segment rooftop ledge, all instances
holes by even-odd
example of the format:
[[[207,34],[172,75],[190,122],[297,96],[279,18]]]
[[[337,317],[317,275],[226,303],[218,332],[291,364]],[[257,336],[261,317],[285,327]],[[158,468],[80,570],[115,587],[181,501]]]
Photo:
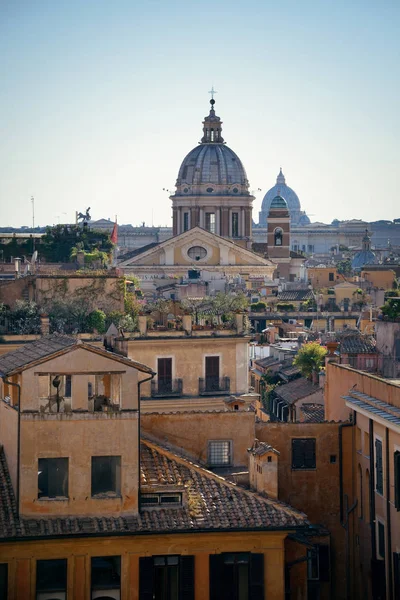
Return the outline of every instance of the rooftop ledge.
[[[21,419],[27,421],[44,421],[52,420],[56,421],[61,420],[61,421],[80,420],[122,420],[137,419],[138,415],[138,409],[131,409],[127,410],[123,410],[106,412],[75,411],[55,413],[45,413],[38,411],[21,411]]]

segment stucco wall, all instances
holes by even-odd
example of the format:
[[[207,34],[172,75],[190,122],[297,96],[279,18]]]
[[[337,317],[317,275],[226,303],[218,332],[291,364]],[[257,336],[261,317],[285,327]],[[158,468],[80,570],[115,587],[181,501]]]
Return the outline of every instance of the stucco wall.
[[[183,449],[185,454],[206,465],[208,460],[207,451],[209,440],[230,440],[232,444],[232,452],[233,466],[248,466],[247,448],[252,446],[255,435],[254,412],[230,411],[228,412],[213,412],[203,413],[191,412],[170,414],[154,413],[141,415],[141,430],[152,435],[161,442],[166,442]]]

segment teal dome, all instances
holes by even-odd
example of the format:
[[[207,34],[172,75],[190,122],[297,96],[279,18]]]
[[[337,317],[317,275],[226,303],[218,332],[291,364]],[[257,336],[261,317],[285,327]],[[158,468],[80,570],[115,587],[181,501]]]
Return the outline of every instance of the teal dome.
[[[273,199],[270,206],[270,210],[277,209],[281,209],[288,210],[288,206],[286,200],[278,194]]]

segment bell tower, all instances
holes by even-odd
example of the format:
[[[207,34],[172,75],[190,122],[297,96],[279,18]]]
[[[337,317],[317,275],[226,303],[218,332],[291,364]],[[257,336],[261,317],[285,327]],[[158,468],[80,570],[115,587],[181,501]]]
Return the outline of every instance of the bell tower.
[[[268,257],[271,259],[279,259],[290,259],[290,215],[286,201],[278,194],[272,201],[268,217],[267,233],[268,251]]]

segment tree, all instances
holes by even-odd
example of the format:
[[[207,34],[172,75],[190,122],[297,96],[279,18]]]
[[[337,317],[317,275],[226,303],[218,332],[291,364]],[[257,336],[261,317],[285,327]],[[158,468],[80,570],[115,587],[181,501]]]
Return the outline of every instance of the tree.
[[[47,228],[39,246],[39,255],[50,262],[69,262],[72,254],[72,258],[76,253],[75,247],[87,253],[92,255],[95,251],[108,254],[113,246],[108,232],[93,230],[76,225],[55,225],[57,226]],[[101,258],[102,255],[97,254],[96,258]]]
[[[336,266],[337,266],[337,272],[344,275],[350,275],[352,271],[351,261],[350,259],[346,259],[338,262]]]
[[[310,378],[313,372],[318,372],[324,363],[324,359],[328,351],[317,342],[309,342],[301,347],[296,356],[293,362],[300,370],[304,377]]]
[[[400,319],[400,298],[392,298],[387,300],[387,302],[381,307],[382,313],[386,319],[386,320],[390,320],[394,321],[395,320]]]

